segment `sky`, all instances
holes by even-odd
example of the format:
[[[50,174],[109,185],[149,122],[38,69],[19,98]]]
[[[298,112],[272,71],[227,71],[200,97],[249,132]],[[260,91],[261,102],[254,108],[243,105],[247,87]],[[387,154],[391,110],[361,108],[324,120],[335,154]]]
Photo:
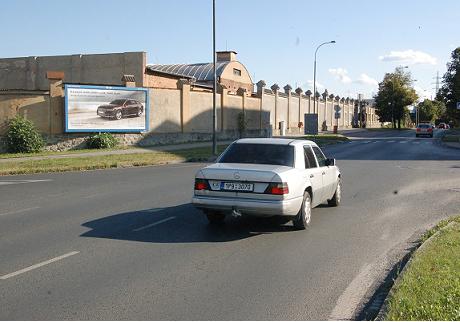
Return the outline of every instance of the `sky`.
[[[334,39],[336,43],[323,46],[317,52],[317,87],[322,92],[325,88],[336,95],[355,98],[361,92],[367,99],[375,95],[385,74],[393,71],[398,66],[407,66],[414,80],[414,87],[422,98],[434,96],[435,78],[438,71],[441,77],[445,72],[452,51],[460,45],[460,0],[416,1],[327,0],[319,1],[297,0],[273,1],[269,0],[216,0],[216,38],[217,50],[233,50],[238,52],[238,58],[249,70],[254,83],[263,79],[269,87],[276,82],[281,88],[289,83],[293,88],[312,89],[314,54],[318,44]],[[134,0],[130,1],[112,0],[81,0],[77,1],[47,0],[33,1],[1,1],[0,20],[0,58],[13,57],[143,51],[147,52],[147,63],[155,64],[212,62],[212,0]]]

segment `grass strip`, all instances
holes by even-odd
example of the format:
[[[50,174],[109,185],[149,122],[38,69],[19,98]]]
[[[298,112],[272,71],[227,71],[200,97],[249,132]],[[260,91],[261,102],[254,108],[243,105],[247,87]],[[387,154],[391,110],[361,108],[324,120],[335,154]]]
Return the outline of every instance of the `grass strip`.
[[[400,128],[402,129],[394,128],[389,128],[383,127],[381,128],[367,128],[368,131],[375,132],[393,131],[399,131],[397,130],[404,131],[413,130],[415,129],[407,128]]]
[[[401,278],[390,293],[388,304],[388,310],[385,320],[460,320],[460,216],[441,222],[423,236],[423,240],[433,237],[421,248],[415,254]]]
[[[206,161],[212,156],[211,147],[201,147],[199,148],[187,149],[169,152],[156,151],[145,153],[139,153],[112,155],[90,156],[84,157],[54,158],[38,160],[32,160],[16,161],[13,159],[9,162],[0,163],[0,175],[9,175],[39,173],[89,170],[113,168],[119,168],[165,164],[175,162],[198,161]],[[225,149],[226,145],[222,145],[217,147],[219,154]]]
[[[350,141],[348,137],[338,134],[322,134],[318,135],[307,135],[300,137],[296,139],[310,140],[314,142],[318,145],[320,146],[324,146],[339,143],[346,142]]]
[[[43,156],[56,155],[63,155],[76,154],[106,151],[125,150],[129,149],[136,148],[135,146],[120,146],[115,148],[103,149],[78,149],[62,151],[43,151],[35,153],[0,153],[0,159],[20,158],[31,157]]]

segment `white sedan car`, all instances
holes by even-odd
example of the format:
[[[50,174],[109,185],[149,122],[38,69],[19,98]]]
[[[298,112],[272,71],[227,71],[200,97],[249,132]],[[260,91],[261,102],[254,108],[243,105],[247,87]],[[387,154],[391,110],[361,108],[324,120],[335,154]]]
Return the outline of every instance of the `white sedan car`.
[[[327,201],[330,206],[338,206],[341,200],[341,174],[333,159],[327,159],[319,147],[313,141],[303,140],[264,138],[255,139],[241,139],[234,142],[225,150],[215,163],[201,169],[196,173],[193,199],[192,204],[199,209],[203,210],[210,222],[215,223],[222,222],[227,214],[231,214],[235,216],[245,215],[260,216],[287,216],[291,218],[295,227],[299,229],[305,229],[311,223],[311,209]]]

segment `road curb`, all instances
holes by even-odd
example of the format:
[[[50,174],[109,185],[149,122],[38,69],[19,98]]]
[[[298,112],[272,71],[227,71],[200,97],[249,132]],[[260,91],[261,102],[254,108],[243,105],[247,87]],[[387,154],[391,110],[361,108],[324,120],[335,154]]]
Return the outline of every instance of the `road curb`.
[[[399,286],[406,271],[410,266],[415,256],[420,252],[424,250],[427,246],[431,244],[434,239],[442,232],[455,224],[455,222],[451,222],[445,226],[441,228],[437,231],[424,242],[419,245],[415,250],[409,253],[399,262],[395,265],[397,266],[403,263],[402,270],[398,273],[396,278],[390,288],[377,315],[374,320],[378,321],[382,321],[386,320],[386,315],[388,311],[388,304],[390,296],[393,292],[397,286]]]

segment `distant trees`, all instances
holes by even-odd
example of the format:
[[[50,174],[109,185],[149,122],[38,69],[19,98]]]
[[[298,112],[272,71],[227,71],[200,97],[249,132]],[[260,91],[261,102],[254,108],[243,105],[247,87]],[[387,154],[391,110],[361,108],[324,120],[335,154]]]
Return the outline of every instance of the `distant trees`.
[[[443,85],[437,94],[437,99],[445,103],[446,111],[444,117],[447,121],[453,121],[456,126],[460,126],[460,110],[457,110],[457,102],[460,102],[460,46],[452,52],[451,57],[451,61],[447,65],[447,71],[443,77]]]
[[[420,122],[433,122],[437,119],[441,118],[445,113],[446,111],[446,107],[444,103],[440,101],[434,100],[425,99],[424,101],[420,102],[417,106],[417,113],[419,113],[419,117],[418,118]]]
[[[396,128],[396,123],[398,124],[398,128],[401,128],[401,120],[405,120],[409,114],[407,106],[413,104],[418,98],[416,92],[412,87],[412,83],[411,74],[408,72],[404,72],[403,67],[395,68],[395,72],[391,73],[386,73],[382,82],[379,83],[379,89],[375,99],[377,109],[376,113],[379,117],[381,122],[393,122],[393,128]]]

